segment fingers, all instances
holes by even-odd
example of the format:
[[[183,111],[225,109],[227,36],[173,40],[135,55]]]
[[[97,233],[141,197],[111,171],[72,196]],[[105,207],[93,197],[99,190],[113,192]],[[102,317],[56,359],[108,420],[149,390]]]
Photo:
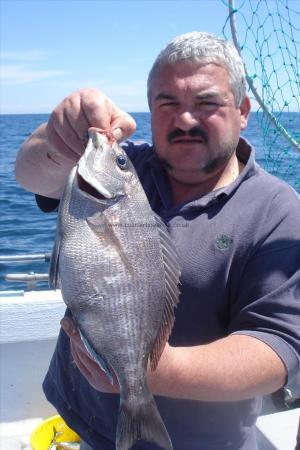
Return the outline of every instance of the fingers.
[[[60,321],[61,326],[65,332],[69,337],[71,339],[77,340],[78,343],[81,342],[80,336],[76,326],[72,318],[65,317]]]
[[[72,355],[75,363],[77,367],[81,373],[86,379],[91,386],[95,389],[99,391],[112,393],[117,392],[116,388],[112,388],[105,375],[99,367],[97,363],[88,355],[82,343],[78,345],[78,342],[73,337],[70,341],[70,346]]]
[[[119,392],[116,378],[114,376],[114,386],[111,385],[107,378],[106,374],[101,370],[99,366],[89,355],[86,350],[74,321],[70,318],[65,317],[61,321],[61,325],[64,330],[70,339],[70,347],[73,359],[76,365],[82,374],[93,388],[102,392],[115,393]]]
[[[54,110],[49,118],[46,131],[49,142],[57,151],[62,156],[64,156],[76,162],[84,150],[84,144],[82,140],[83,135],[89,125],[81,109],[80,97],[78,93],[75,93],[63,100]]]
[[[89,381],[93,379],[93,373],[95,370],[99,373],[99,367],[95,361],[88,355],[74,322],[71,318],[63,318],[61,321],[61,325],[64,330],[70,339],[70,346],[72,355],[77,367],[81,372]]]
[[[134,119],[128,114],[119,109],[111,100],[98,90],[92,88],[88,88],[74,93],[67,97],[55,108],[50,117],[47,126],[47,137],[50,144],[56,151],[59,156],[75,162],[79,159],[85,148],[87,131],[90,126],[112,131],[116,139],[119,141],[127,137],[135,131],[136,125]]]
[[[92,377],[92,373],[89,369],[87,365],[83,363],[81,358],[79,355],[79,348],[77,344],[71,339],[70,342],[70,347],[72,356],[77,367],[84,376],[86,379],[90,380]]]
[[[127,113],[118,108],[112,101],[101,92],[95,89],[85,89],[80,92],[81,106],[87,121],[90,127],[94,126],[101,129],[110,130],[118,141],[122,140],[131,135],[136,130],[136,124],[133,118]],[[86,130],[80,130],[85,132]]]
[[[49,142],[57,151],[60,156],[70,159],[76,162],[83,152],[85,147],[83,139],[90,125],[88,118],[85,113],[82,103],[82,95],[84,98],[84,93],[77,92],[67,97],[55,108],[50,117],[47,126],[47,135]],[[87,92],[87,101],[88,102],[90,98],[90,93]]]
[[[119,142],[123,140],[133,134],[136,129],[136,123],[134,119],[128,114],[116,108],[112,117],[112,121],[110,125],[110,129],[116,140]]]

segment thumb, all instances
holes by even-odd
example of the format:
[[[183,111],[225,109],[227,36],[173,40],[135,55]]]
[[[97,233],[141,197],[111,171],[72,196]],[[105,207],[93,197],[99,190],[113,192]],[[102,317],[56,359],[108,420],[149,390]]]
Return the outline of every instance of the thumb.
[[[129,114],[119,110],[118,112],[113,119],[111,123],[110,129],[115,139],[119,142],[123,140],[135,132],[136,128],[136,123],[132,116],[129,115]]]
[[[60,321],[61,326],[65,332],[70,338],[74,338],[77,335],[79,335],[77,328],[73,320],[73,319],[65,317]]]

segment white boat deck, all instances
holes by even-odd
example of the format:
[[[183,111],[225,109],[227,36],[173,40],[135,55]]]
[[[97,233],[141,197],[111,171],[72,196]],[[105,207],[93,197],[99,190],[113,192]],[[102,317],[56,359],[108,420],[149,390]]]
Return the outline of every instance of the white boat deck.
[[[41,385],[54,349],[60,325],[59,324],[65,310],[65,306],[61,298],[60,292],[46,291],[36,291],[21,293],[17,291],[0,292],[0,376],[1,380],[0,403],[0,450],[21,450],[29,449],[29,437],[36,425],[46,418],[55,414],[55,410],[46,400],[42,392]],[[259,417],[257,425],[260,450],[295,450],[300,409],[286,411],[269,414]]]
[[[295,450],[296,444],[296,439],[299,421],[300,409],[296,409],[286,411],[274,413],[259,417],[257,423],[259,450]]]
[[[47,291],[47,292],[36,291],[22,293],[13,291],[0,294],[0,378],[1,382],[0,401],[0,450],[18,450],[28,448],[30,434],[43,419],[56,414],[55,409],[47,402],[42,391],[41,384],[47,370],[51,356],[54,350],[59,329],[59,324],[65,310],[65,306],[61,298],[60,292]]]

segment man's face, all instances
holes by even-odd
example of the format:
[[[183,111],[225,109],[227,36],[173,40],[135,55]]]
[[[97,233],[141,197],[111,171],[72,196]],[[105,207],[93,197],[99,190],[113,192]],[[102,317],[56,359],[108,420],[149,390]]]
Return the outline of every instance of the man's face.
[[[210,179],[223,170],[236,149],[239,139],[241,129],[246,127],[250,105],[247,97],[240,107],[236,107],[233,93],[231,88],[227,71],[224,67],[214,64],[201,65],[190,62],[180,62],[173,65],[165,65],[159,68],[152,82],[151,100],[151,117],[153,141],[157,154],[171,177],[180,182],[190,184],[198,183]]]

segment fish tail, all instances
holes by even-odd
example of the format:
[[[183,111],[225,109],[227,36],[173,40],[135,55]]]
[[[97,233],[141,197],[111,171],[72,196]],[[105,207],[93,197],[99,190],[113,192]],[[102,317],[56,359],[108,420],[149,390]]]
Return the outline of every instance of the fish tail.
[[[116,446],[116,450],[129,450],[139,438],[146,441],[154,443],[166,450],[171,450],[173,449],[171,441],[167,431],[158,410],[153,397],[151,395],[146,402],[142,403],[139,407],[133,409],[124,402],[121,402],[117,429]]]

